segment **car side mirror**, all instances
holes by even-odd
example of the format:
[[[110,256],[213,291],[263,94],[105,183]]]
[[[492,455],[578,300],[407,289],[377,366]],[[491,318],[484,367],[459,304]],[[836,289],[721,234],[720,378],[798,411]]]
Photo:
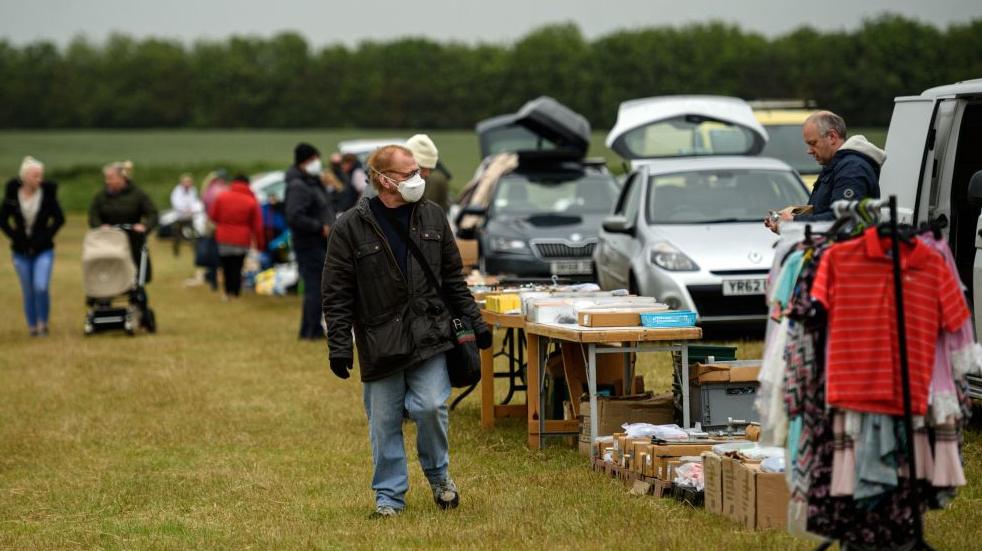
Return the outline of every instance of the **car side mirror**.
[[[605,218],[602,223],[602,226],[605,231],[612,233],[634,234],[634,229],[625,216],[621,215],[610,215]]]
[[[974,173],[969,182],[967,194],[970,202],[976,205],[982,203],[982,170],[981,170]]]

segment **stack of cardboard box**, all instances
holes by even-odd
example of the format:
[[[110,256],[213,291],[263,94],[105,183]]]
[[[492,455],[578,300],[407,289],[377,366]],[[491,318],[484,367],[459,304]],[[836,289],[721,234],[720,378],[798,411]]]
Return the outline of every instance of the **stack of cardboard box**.
[[[789,494],[783,473],[769,473],[761,471],[759,463],[718,455],[710,451],[703,454],[705,485],[705,506],[707,511],[725,516],[752,530],[779,529],[786,527],[787,508]]]

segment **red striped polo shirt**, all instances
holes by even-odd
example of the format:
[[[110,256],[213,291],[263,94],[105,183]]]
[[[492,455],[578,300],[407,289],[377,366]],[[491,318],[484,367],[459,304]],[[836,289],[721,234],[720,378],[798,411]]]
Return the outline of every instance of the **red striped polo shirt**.
[[[876,228],[870,228],[859,238],[834,245],[824,253],[812,287],[812,296],[828,311],[827,376],[827,399],[830,405],[863,412],[903,415],[903,405],[890,240],[878,236]],[[968,319],[969,311],[957,280],[940,254],[917,240],[911,245],[901,243],[901,263],[912,411],[916,415],[925,415],[939,330],[954,331]]]

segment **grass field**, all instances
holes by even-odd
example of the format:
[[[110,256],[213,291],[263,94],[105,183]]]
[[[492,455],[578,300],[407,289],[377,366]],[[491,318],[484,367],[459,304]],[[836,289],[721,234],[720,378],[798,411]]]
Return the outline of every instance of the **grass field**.
[[[300,141],[312,142],[325,155],[334,150],[340,140],[364,138],[407,137],[412,133],[402,130],[340,130],[174,130],[87,131],[0,131],[0,174],[14,176],[24,155],[33,155],[48,164],[48,176],[62,183],[60,191],[64,208],[77,212],[85,210],[101,185],[101,166],[112,161],[129,159],[136,163],[135,181],[152,196],[159,208],[168,207],[169,194],[181,173],[192,172],[198,182],[210,171],[220,167],[249,175],[268,170],[283,169],[291,163],[293,147]],[[470,130],[429,132],[453,176],[451,187],[455,191],[463,187],[472,176],[480,160],[476,135]],[[588,154],[605,158],[612,171],[623,172],[623,163],[619,157],[604,146],[606,131],[596,131]],[[884,129],[858,129],[881,147],[886,139]]]
[[[557,548],[599,549],[628,544],[646,548],[766,550],[811,549],[813,545],[778,532],[749,533],[726,520],[669,500],[628,496],[623,486],[589,471],[584,458],[558,446],[531,452],[518,423],[502,423],[493,433],[480,430],[478,397],[468,397],[451,416],[451,469],[462,491],[462,508],[448,513],[436,511],[418,465],[413,458],[408,508],[404,516],[384,523],[366,519],[372,508],[370,456],[360,382],[335,379],[327,367],[325,346],[295,341],[300,306],[296,297],[275,298],[247,295],[240,302],[222,303],[210,290],[181,284],[191,273],[189,254],[174,260],[165,243],[154,242],[155,278],[149,290],[160,328],[157,336],[106,334],[86,338],[80,333],[84,313],[79,260],[84,221],[75,215],[59,237],[53,282],[52,335],[45,339],[28,339],[20,309],[19,291],[6,247],[0,250],[0,302],[7,312],[0,324],[0,549],[138,549]],[[927,537],[939,549],[977,549],[982,521],[982,438],[978,431],[967,433],[965,453],[970,484],[948,510],[927,516]],[[641,369],[651,387],[667,388],[667,358],[645,361]],[[760,356],[760,342],[740,343],[741,357]],[[415,456],[412,424],[406,426],[408,454]]]

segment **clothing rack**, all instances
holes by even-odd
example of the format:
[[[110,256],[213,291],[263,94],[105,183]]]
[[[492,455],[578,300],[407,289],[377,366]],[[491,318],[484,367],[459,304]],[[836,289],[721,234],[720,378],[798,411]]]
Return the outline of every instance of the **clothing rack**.
[[[907,457],[908,478],[910,486],[909,499],[913,515],[915,539],[913,549],[934,550],[924,539],[923,528],[923,519],[917,492],[916,463],[914,452],[914,436],[909,377],[909,369],[903,293],[903,278],[900,259],[900,247],[901,235],[898,227],[897,204],[896,196],[891,195],[887,201],[879,200],[851,201],[838,201],[832,206],[838,216],[852,215],[866,220],[885,205],[889,207],[889,219],[888,226],[890,239],[895,297],[895,308],[899,350],[904,413],[903,421],[906,438],[905,444]],[[816,548],[816,551],[828,549],[835,541],[826,540]]]

